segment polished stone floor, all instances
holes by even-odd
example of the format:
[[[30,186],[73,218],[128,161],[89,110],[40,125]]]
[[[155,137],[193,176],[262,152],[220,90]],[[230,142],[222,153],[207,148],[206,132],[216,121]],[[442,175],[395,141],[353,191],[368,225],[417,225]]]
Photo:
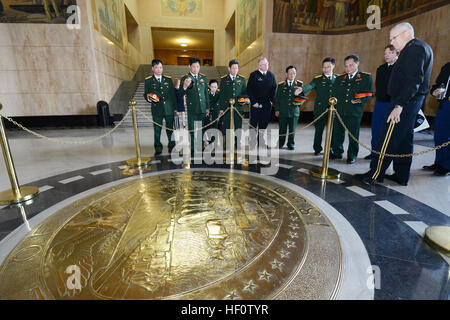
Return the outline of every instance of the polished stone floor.
[[[321,158],[313,155],[312,145],[313,129],[298,131],[295,151],[281,150],[277,173],[273,176],[260,176],[260,165],[235,166],[236,172],[245,172],[274,181],[299,193],[320,208],[332,223],[338,234],[342,249],[342,278],[336,299],[449,299],[449,258],[428,246],[423,240],[425,227],[435,225],[450,225],[450,177],[436,177],[420,169],[424,165],[432,164],[434,157],[434,152],[414,158],[410,183],[406,188],[391,182],[369,188],[351,176],[356,173],[362,173],[368,171],[368,161],[362,159],[368,152],[361,149],[357,162],[349,166],[342,160],[329,162],[331,167],[344,173],[340,181],[324,182],[309,176],[308,169],[321,164]],[[111,135],[93,143],[84,145],[62,144],[36,138],[15,129],[8,132],[19,180],[22,185],[37,185],[40,189],[40,194],[33,203],[27,206],[9,206],[0,209],[0,261],[4,260],[13,248],[35,227],[59,209],[108,185],[161,172],[186,170],[183,165],[174,165],[165,153],[160,159],[154,159],[148,171],[126,172],[125,160],[134,157],[133,134],[132,129],[120,128]],[[109,129],[97,128],[72,128],[74,129],[37,130],[42,135],[73,141],[89,140],[103,134]],[[152,128],[141,128],[142,154],[153,156]],[[427,149],[432,143],[432,134],[422,133],[416,135],[415,151]],[[227,165],[206,166],[193,164],[190,170],[206,169],[211,170],[230,171]],[[0,190],[10,188],[4,165],[0,164]],[[370,130],[362,128],[360,137],[362,142],[368,145],[370,140]],[[295,299],[295,295],[287,293],[280,298]],[[375,278],[375,285],[370,285]]]

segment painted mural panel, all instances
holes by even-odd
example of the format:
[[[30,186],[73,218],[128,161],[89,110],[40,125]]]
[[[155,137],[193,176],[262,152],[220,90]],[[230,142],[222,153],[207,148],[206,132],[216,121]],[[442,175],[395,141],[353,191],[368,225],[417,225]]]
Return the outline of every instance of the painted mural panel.
[[[341,34],[367,30],[366,24],[368,17],[367,10],[369,6],[374,5],[378,6],[380,10],[381,22],[381,26],[385,26],[438,7],[449,4],[449,0],[274,0],[273,27],[273,32],[288,33],[310,33]]]
[[[124,49],[125,37],[125,29],[124,6],[122,0],[95,0],[96,8],[97,21],[99,30],[105,37],[114,43],[121,48]]]
[[[237,54],[239,55],[241,53],[259,37],[262,33],[263,5],[262,0],[242,0],[238,1],[236,14],[237,18],[236,23]]]
[[[203,18],[204,0],[161,0],[162,16],[173,17],[182,17],[199,18]]]
[[[69,17],[74,13],[67,13],[67,8],[72,5],[76,5],[76,0],[0,0],[0,23],[42,23],[61,24],[65,24]]]

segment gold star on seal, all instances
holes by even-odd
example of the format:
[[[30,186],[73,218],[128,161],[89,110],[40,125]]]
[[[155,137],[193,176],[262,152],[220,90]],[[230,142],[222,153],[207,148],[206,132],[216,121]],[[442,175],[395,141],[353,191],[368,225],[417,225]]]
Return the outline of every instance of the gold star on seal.
[[[287,240],[283,243],[287,246],[288,250],[290,248],[295,248],[296,246],[294,242],[289,240]]]
[[[261,272],[258,272],[260,282],[261,281],[265,281],[270,282],[270,278],[273,276],[265,270]]]
[[[283,249],[278,252],[278,253],[282,259],[287,258],[291,257],[290,256],[290,252]]]
[[[231,291],[226,295],[224,299],[227,300],[237,300],[242,298],[238,295],[238,294],[236,290],[233,290]]]
[[[282,271],[282,268],[284,264],[283,262],[280,262],[276,259],[270,263],[272,265],[272,269],[279,269],[277,270]]]
[[[243,291],[249,292],[253,294],[255,289],[258,287],[253,281],[254,280],[251,280],[244,286]]]

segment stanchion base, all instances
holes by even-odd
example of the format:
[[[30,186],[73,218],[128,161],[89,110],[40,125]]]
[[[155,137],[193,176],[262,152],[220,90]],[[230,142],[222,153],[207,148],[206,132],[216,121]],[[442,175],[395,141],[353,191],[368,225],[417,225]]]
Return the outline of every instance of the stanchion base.
[[[14,195],[13,190],[9,190],[1,192],[0,193],[0,205],[7,205],[16,204],[28,201],[33,198],[39,193],[39,189],[37,187],[29,186],[23,186],[25,187],[20,187],[20,191],[21,195],[19,198]]]
[[[149,165],[151,161],[151,159],[146,157],[142,157],[144,158],[136,158],[130,159],[126,161],[127,165],[131,167],[145,167]]]
[[[318,168],[314,168],[310,169],[310,174],[314,177],[322,179],[333,180],[335,180],[340,179],[341,173],[338,171],[334,169],[329,168],[328,170],[328,174],[325,176],[322,175],[322,167]]]
[[[450,256],[450,227],[446,226],[434,226],[428,227],[425,231],[425,235],[424,239],[429,245],[438,250],[449,256]]]

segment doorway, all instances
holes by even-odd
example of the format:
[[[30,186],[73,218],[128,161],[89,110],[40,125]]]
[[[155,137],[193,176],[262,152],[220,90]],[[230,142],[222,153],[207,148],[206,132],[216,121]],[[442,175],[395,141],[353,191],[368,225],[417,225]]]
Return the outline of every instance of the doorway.
[[[155,58],[161,60],[164,65],[181,65],[185,66],[189,64],[189,59],[192,57],[198,57],[204,65],[214,66],[214,30],[192,29],[162,28],[155,27],[151,29],[153,44]]]

